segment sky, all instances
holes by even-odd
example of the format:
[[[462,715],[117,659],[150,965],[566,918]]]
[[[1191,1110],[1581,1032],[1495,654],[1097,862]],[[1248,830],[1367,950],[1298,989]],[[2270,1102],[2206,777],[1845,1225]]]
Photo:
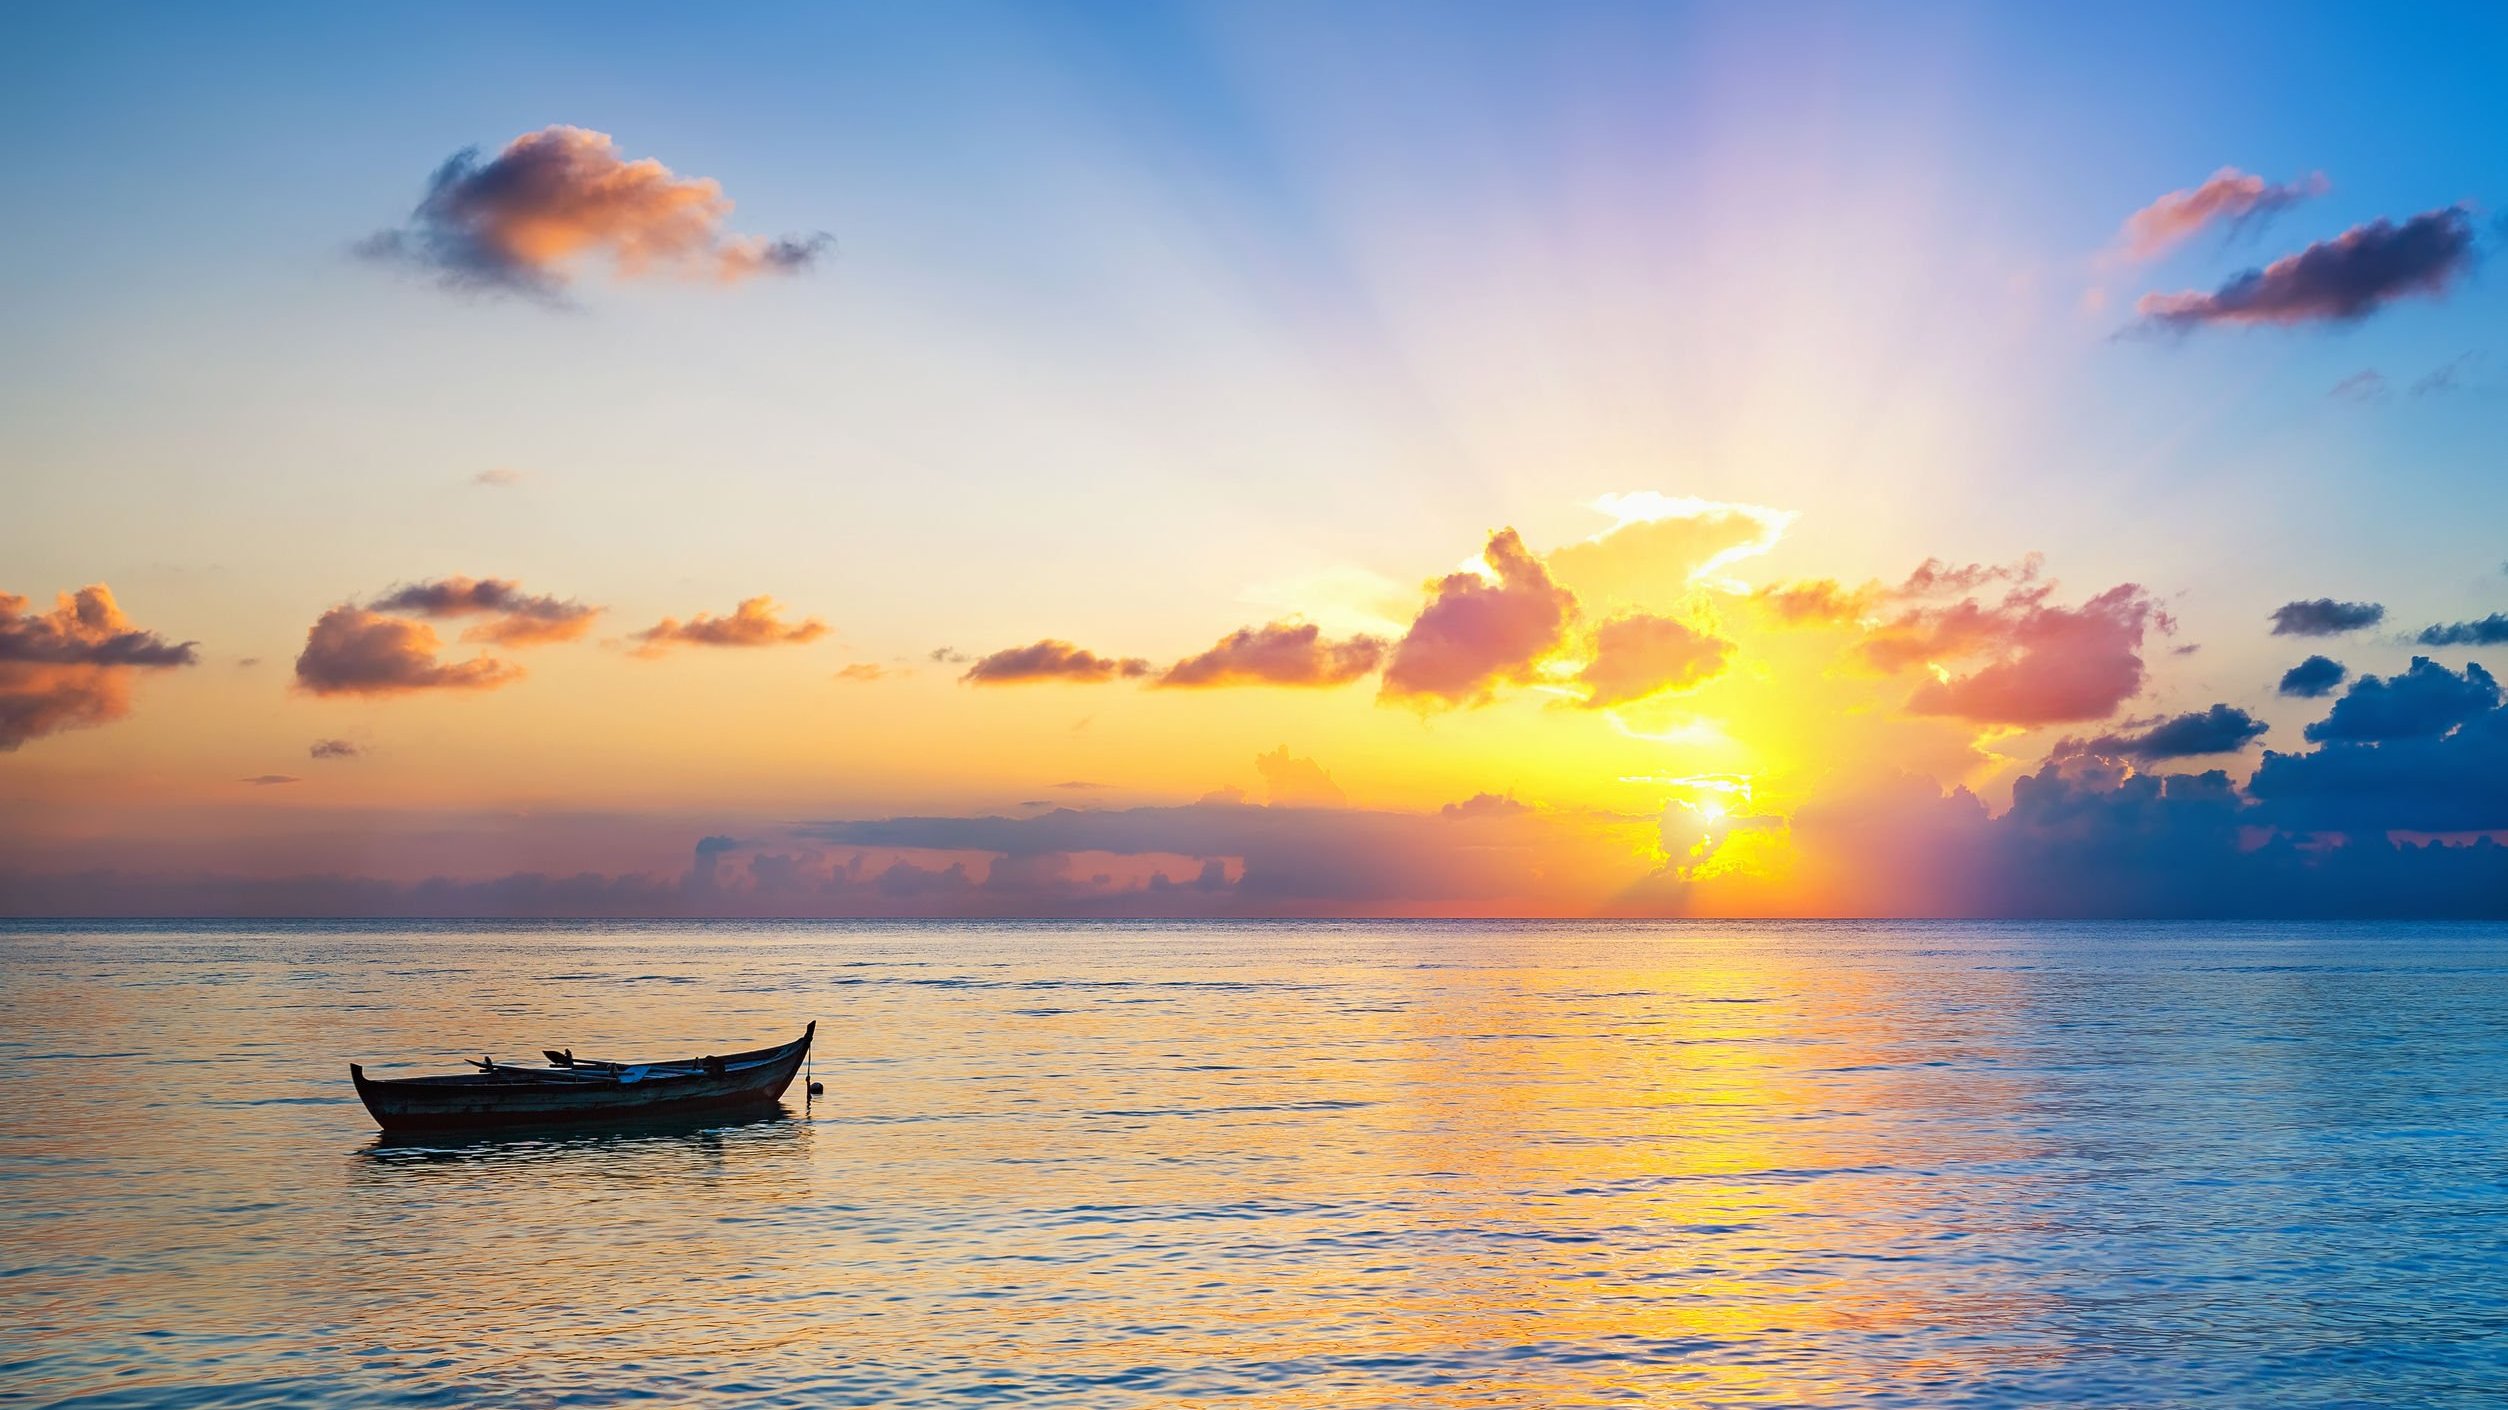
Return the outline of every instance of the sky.
[[[2486,915],[2508,914],[2508,363],[2499,254],[2508,243],[2508,16],[2494,6],[1690,6],[1274,4],[536,7],[14,5],[0,15],[0,118],[14,207],[0,240],[0,915]]]

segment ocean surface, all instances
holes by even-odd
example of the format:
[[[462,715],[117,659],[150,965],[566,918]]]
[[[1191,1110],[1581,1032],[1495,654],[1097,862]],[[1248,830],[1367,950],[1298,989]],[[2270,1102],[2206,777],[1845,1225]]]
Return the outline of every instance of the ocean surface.
[[[0,925],[0,1406],[779,1406],[2493,1406],[2508,1404],[2508,929],[2499,926],[1858,924],[352,924]],[[455,1070],[466,1055],[674,1056],[780,1042],[819,1019],[815,1101],[795,1087],[780,1118],[672,1130],[397,1144],[380,1140],[346,1082],[352,1058],[386,1075]]]

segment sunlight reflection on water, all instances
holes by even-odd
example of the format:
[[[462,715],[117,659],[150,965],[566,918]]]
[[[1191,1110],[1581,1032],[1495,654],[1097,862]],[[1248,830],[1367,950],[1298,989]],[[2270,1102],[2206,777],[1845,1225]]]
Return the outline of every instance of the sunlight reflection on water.
[[[165,926],[0,928],[0,1402],[105,1406],[291,1404],[1241,1404],[1263,1406],[2486,1404],[2508,1394],[2508,1324],[2496,1223],[2508,1204],[2508,933],[2496,927],[1334,924],[1282,925]],[[467,1141],[381,1142],[345,1084],[351,1058],[396,1074],[543,1047],[655,1057],[782,1041],[817,1017],[824,1097],[769,1120]]]

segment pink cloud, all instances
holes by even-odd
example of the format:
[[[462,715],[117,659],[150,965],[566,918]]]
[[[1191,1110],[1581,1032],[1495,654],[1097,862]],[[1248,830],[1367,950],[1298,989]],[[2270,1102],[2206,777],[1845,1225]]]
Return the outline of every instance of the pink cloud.
[[[974,662],[960,679],[973,685],[997,685],[1057,681],[1073,683],[1103,683],[1119,678],[1140,678],[1150,671],[1150,663],[1144,659],[1104,657],[1059,639],[1044,639],[1030,645],[997,651]]]
[[[1911,610],[1868,643],[1866,654],[1878,664],[1901,668],[1922,661],[1940,668],[1942,673],[1919,688],[1907,703],[1912,714],[1956,717],[1979,723],[2030,726],[2104,719],[2141,690],[2146,672],[2141,650],[2147,631],[2169,629],[2169,621],[2139,584],[2117,585],[2075,608],[2051,604],[2052,583],[2016,589],[1992,607],[1970,599],[1946,607]]]
[[[1161,687],[1208,687],[1238,685],[1329,686],[1344,684],[1377,670],[1388,644],[1378,637],[1359,635],[1338,642],[1325,640],[1314,624],[1275,622],[1259,628],[1241,629],[1220,640],[1214,647],[1173,665],[1153,683]]]
[[[2325,193],[2331,185],[2320,172],[2287,184],[2275,184],[2232,167],[2223,167],[2196,188],[2171,191],[2128,218],[2117,238],[2117,251],[2120,258],[2135,261],[2155,259],[2216,222],[2242,223]]]
[[[1540,661],[1560,649],[1576,609],[1574,595],[1555,584],[1541,562],[1528,551],[1511,527],[1491,537],[1483,558],[1495,579],[1472,572],[1451,573],[1437,584],[1433,596],[1394,649],[1379,698],[1451,706],[1485,703],[1500,683],[1530,681]]]

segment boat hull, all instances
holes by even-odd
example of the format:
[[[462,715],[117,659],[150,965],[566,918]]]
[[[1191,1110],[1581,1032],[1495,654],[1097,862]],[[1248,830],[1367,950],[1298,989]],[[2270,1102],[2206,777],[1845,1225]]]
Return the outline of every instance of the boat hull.
[[[814,1022],[799,1040],[784,1046],[722,1057],[722,1072],[662,1073],[635,1082],[498,1079],[495,1075],[405,1079],[371,1079],[359,1065],[351,1064],[352,1079],[361,1101],[384,1132],[473,1131],[694,1116],[769,1108],[778,1101],[806,1060],[815,1029]]]

